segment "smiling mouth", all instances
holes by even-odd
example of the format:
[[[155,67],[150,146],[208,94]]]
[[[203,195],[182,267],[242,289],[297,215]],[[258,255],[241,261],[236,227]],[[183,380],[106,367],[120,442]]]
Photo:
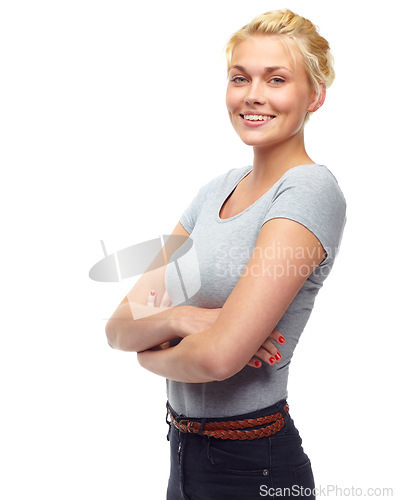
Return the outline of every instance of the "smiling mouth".
[[[269,121],[275,118],[275,116],[273,115],[257,115],[251,114],[245,115],[241,114],[240,116],[246,120],[249,121]]]

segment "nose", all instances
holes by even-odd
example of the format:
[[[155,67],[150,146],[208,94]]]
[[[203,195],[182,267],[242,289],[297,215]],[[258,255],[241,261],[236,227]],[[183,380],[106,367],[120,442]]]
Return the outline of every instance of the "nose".
[[[245,104],[248,105],[260,105],[265,103],[265,97],[263,87],[257,84],[253,85],[251,84],[248,88],[248,90],[244,99]]]

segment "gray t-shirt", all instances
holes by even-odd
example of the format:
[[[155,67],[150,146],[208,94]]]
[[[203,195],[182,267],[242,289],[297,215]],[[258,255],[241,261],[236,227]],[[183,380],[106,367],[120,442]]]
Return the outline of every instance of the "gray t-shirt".
[[[313,308],[315,297],[332,268],[340,243],[346,219],[346,201],[334,175],[324,165],[310,164],[291,168],[265,194],[249,207],[231,218],[223,219],[219,217],[220,208],[241,180],[251,171],[252,167],[236,168],[218,176],[202,187],[179,219],[193,240],[192,248],[183,255],[182,247],[174,253],[168,265],[165,280],[166,288],[174,305],[190,305],[207,308],[222,307],[239,279],[251,255],[262,225],[272,218],[286,218],[299,222],[316,235],[328,255],[308,278],[280,320],[276,327],[286,339],[285,345],[279,348],[283,359],[273,367],[263,363],[259,369],[247,366],[229,379],[204,383],[183,383],[167,380],[167,394],[170,404],[177,413],[192,417],[223,417],[242,414],[265,408],[288,396],[287,383],[290,362],[296,346]],[[274,246],[269,251],[280,251]]]

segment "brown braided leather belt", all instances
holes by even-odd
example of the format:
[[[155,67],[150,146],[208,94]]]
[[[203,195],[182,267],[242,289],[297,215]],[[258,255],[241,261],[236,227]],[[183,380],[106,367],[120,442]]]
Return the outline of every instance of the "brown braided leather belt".
[[[184,419],[177,421],[168,407],[168,412],[171,422],[180,432],[187,433],[200,434],[216,438],[236,440],[250,440],[269,436],[274,434],[283,428],[285,424],[284,415],[280,412],[266,416],[253,419],[238,420],[234,421],[210,422],[196,422],[192,420]],[[244,430],[246,429],[259,426],[269,424],[259,429]],[[289,413],[289,407],[286,402],[284,409],[287,414]]]

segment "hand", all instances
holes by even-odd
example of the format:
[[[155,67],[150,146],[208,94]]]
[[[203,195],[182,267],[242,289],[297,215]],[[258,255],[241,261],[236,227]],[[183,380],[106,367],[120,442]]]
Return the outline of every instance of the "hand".
[[[207,330],[213,326],[217,320],[223,308],[203,308],[192,306],[181,306],[177,308],[178,314],[178,323],[181,337],[186,337],[189,335]]]
[[[193,306],[180,306],[176,308],[177,316],[177,320],[180,332],[179,333],[180,337],[184,337],[207,329],[214,325],[222,309],[223,308],[201,308]],[[160,307],[172,307],[173,305],[166,289],[160,304]],[[151,290],[148,295],[147,300],[147,306],[155,307],[156,294],[155,290]]]
[[[167,292],[167,290],[165,290],[165,291],[160,304],[158,307],[172,307],[172,303],[170,298]],[[147,297],[147,306],[156,307],[155,303],[156,299],[156,291],[151,289]]]
[[[256,368],[260,368],[262,365],[262,360],[271,366],[273,366],[281,360],[281,355],[276,347],[270,339],[271,339],[280,344],[280,345],[284,345],[285,339],[278,330],[274,329],[272,333],[269,336],[251,359],[246,365]]]

